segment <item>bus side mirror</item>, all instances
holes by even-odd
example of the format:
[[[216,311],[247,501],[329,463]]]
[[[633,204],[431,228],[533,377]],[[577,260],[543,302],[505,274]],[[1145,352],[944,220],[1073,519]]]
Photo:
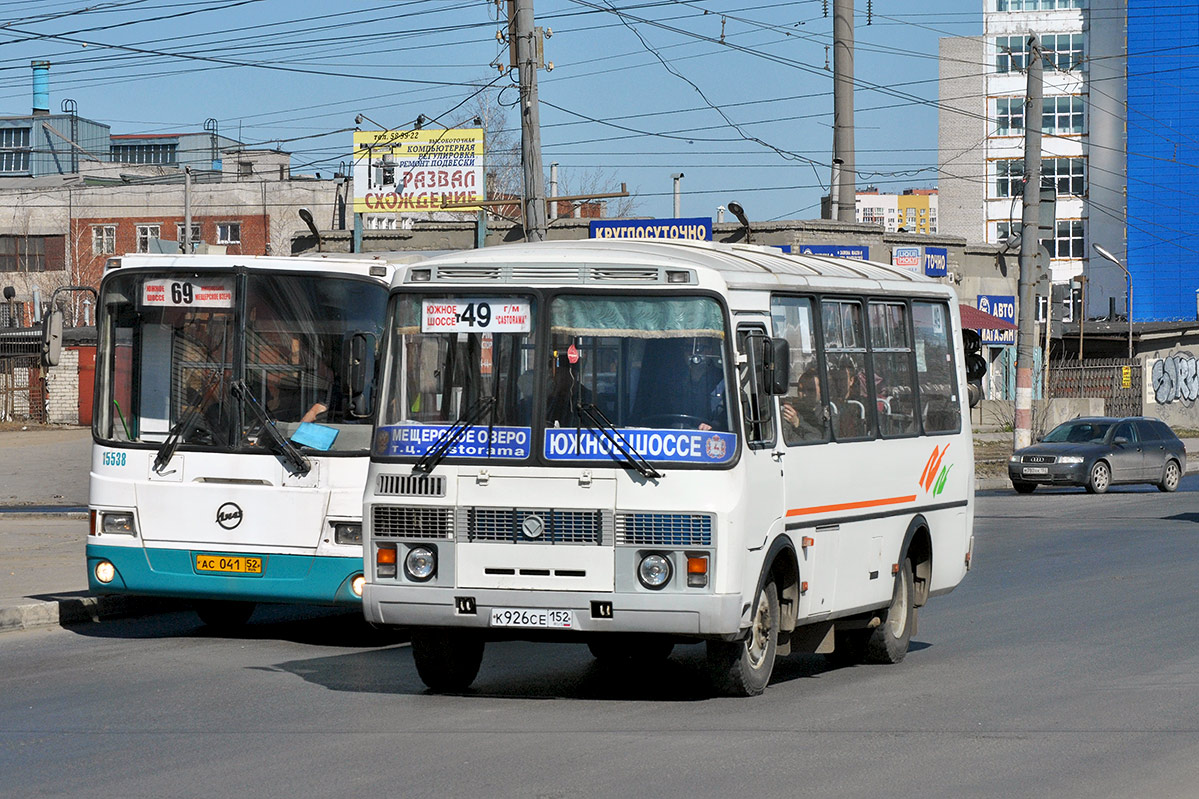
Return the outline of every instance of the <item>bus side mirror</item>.
[[[765,375],[764,384],[768,393],[777,396],[785,395],[789,389],[790,368],[789,343],[783,338],[770,338],[769,347],[764,365]]]
[[[368,389],[373,382],[373,375],[375,367],[373,340],[373,334],[358,332],[350,337],[346,350],[346,362],[344,367],[349,397],[349,415],[359,418],[369,417],[371,413],[371,398]]]
[[[63,311],[54,309],[43,318],[43,325],[41,345],[41,357],[43,365],[47,367],[52,367],[58,364],[61,356],[63,329]]]

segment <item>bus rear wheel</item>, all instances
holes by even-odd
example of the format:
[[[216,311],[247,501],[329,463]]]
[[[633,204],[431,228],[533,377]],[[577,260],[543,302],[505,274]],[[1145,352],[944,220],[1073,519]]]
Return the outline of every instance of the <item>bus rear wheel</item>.
[[[255,609],[255,603],[247,601],[209,600],[202,600],[195,603],[194,608],[202,623],[206,626],[217,631],[230,631],[242,627],[248,621]]]
[[[412,632],[411,641],[415,665],[420,679],[431,690],[438,693],[464,691],[474,682],[480,668],[484,650],[484,640],[479,635],[459,630],[433,629],[417,629]]]
[[[707,642],[707,661],[714,685],[717,689],[729,695],[746,697],[760,695],[767,686],[774,667],[780,623],[780,608],[777,590],[773,580],[769,580],[761,589],[755,602],[748,635],[744,640],[735,642],[711,641]]]
[[[896,578],[892,601],[879,627],[874,628],[866,642],[865,660],[871,663],[898,663],[903,660],[908,650],[915,623],[915,585],[911,560],[905,559]]]

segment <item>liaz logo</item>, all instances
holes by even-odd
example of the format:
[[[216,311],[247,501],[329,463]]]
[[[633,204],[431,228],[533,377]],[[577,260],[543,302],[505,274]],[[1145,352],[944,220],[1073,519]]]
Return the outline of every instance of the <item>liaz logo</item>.
[[[241,523],[243,516],[242,509],[236,504],[228,501],[218,508],[216,516],[216,523],[226,530],[231,530],[237,527]]]
[[[949,447],[948,443],[941,447],[935,447],[926,464],[919,481],[926,493],[930,491],[934,497],[943,492],[952,464],[942,466],[942,462]]]

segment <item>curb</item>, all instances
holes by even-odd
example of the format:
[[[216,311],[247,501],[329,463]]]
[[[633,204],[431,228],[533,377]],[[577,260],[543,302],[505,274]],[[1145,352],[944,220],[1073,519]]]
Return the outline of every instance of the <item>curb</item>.
[[[35,601],[8,607],[0,608],[0,633],[52,626],[66,627],[122,618],[146,616],[180,610],[189,606],[185,602],[170,599],[116,595],[108,596],[68,593],[43,601]]]

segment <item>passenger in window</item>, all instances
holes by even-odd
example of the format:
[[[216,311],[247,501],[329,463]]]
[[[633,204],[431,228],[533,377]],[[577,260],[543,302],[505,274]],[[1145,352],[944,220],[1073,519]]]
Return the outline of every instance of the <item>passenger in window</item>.
[[[810,441],[827,440],[829,424],[826,411],[821,401],[818,376],[814,368],[805,372],[800,378],[796,386],[796,395],[785,397],[781,402],[784,441],[789,445]]]
[[[866,436],[866,414],[864,400],[864,375],[850,356],[844,356],[830,374],[830,391],[832,398],[838,436],[842,438],[859,438]]]

